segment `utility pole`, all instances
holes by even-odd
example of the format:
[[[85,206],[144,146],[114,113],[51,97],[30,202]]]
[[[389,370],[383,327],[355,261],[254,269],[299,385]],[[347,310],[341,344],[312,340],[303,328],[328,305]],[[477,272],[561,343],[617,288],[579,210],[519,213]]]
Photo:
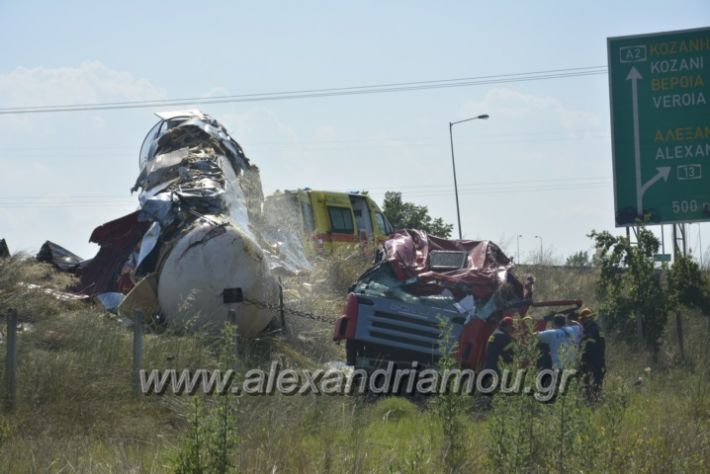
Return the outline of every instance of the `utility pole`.
[[[519,239],[524,236],[520,234],[518,234],[516,239],[517,245],[517,250],[516,263],[520,264],[520,254],[519,243]]]
[[[449,122],[450,140],[452,164],[453,172],[455,196],[456,200],[456,205],[457,217],[459,240],[462,240],[462,233],[460,213],[459,196],[458,197],[457,179],[455,163],[453,139],[453,134],[452,130],[454,125],[474,120],[481,119],[488,119],[490,115],[486,114],[482,114],[477,116],[452,122]]]
[[[540,240],[540,257],[539,262],[542,263],[543,261],[544,254],[543,251],[543,239],[541,236],[537,235],[534,236],[534,237]]]

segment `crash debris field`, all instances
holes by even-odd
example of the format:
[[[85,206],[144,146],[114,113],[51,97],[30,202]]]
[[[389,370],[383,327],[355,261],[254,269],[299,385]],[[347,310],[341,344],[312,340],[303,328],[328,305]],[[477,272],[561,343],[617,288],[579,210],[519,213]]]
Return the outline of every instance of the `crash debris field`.
[[[592,406],[575,392],[543,405],[523,396],[496,396],[484,406],[478,396],[443,394],[428,397],[314,394],[247,396],[204,394],[137,394],[135,378],[137,368],[232,370],[239,381],[251,370],[273,366],[314,370],[372,370],[384,361],[405,364],[415,361],[434,368],[447,363],[480,370],[489,337],[504,317],[531,316],[538,326],[553,314],[573,314],[583,304],[597,308],[600,267],[558,266],[542,261],[535,265],[516,265],[495,242],[442,239],[414,229],[394,229],[364,195],[303,190],[289,194],[303,218],[314,215],[312,204],[320,199],[322,215],[339,222],[327,245],[278,205],[266,206],[258,168],[218,121],[198,110],[161,113],[140,149],[136,211],[97,226],[89,238],[101,248],[93,258],[83,259],[55,242],[47,241],[35,256],[11,252],[13,243],[0,240],[0,364],[14,367],[13,398],[0,419],[0,472],[476,472],[704,472],[710,461],[710,409],[707,344],[710,340],[706,318],[687,317],[685,352],[679,352],[672,329],[664,331],[655,359],[633,345],[610,343],[603,402]],[[370,232],[358,232],[364,215],[369,216]],[[17,319],[11,336],[6,328],[11,317]]]

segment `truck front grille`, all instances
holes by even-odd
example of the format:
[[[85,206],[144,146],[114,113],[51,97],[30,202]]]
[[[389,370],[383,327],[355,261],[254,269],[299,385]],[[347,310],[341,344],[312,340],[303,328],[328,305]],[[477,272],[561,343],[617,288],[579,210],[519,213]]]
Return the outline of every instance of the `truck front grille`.
[[[369,324],[368,332],[371,340],[384,344],[391,344],[397,347],[408,348],[412,350],[431,352],[438,356],[440,343],[442,335],[439,321],[430,317],[411,314],[405,314],[376,310],[372,314]],[[455,316],[450,319],[453,325],[452,336],[459,334],[459,330],[465,321],[463,317]]]

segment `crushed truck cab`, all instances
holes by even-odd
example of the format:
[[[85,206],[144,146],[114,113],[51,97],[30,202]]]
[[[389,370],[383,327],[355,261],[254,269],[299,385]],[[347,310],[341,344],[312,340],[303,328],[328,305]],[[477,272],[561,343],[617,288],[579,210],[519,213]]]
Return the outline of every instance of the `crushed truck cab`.
[[[487,340],[503,316],[525,315],[530,306],[580,306],[580,301],[532,302],[533,284],[532,277],[521,283],[513,273],[514,263],[491,241],[447,240],[413,230],[400,230],[384,243],[373,266],[358,279],[349,292],[343,315],[335,322],[334,341],[346,341],[347,363],[359,368],[372,369],[388,362],[406,366],[416,361],[422,366],[435,366],[441,356],[441,347],[453,348],[453,356],[465,368],[480,369],[484,361]]]

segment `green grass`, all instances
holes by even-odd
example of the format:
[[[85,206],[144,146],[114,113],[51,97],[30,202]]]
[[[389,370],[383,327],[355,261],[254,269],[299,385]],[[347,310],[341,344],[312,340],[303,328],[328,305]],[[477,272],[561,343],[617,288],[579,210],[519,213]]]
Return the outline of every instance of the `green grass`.
[[[21,321],[33,323],[31,331],[19,334],[18,402],[15,410],[0,415],[0,472],[174,472],[177,460],[190,445],[195,410],[192,396],[134,396],[130,390],[132,332],[126,325],[89,304],[61,303],[48,296],[16,286],[20,280],[62,289],[71,280],[56,273],[49,267],[16,257],[0,262],[0,324],[9,306],[17,309]],[[606,400],[593,410],[572,396],[561,403],[542,405],[513,397],[496,397],[492,411],[480,412],[470,398],[457,401],[462,453],[456,469],[461,472],[492,472],[505,460],[511,472],[646,472],[707,472],[710,468],[710,391],[707,350],[710,337],[706,318],[688,313],[685,317],[687,359],[680,364],[672,325],[667,329],[660,361],[653,366],[644,351],[609,341]],[[403,398],[384,398],[369,402],[361,397],[275,395],[227,400],[232,413],[229,461],[238,472],[294,472],[391,473],[447,472],[452,466],[447,460],[442,416],[433,400],[415,403]],[[243,343],[241,367],[268,366],[273,359],[292,367],[318,367],[329,360],[344,359],[343,348],[332,343],[330,326],[292,316],[287,333],[268,341]],[[365,258],[344,253],[319,266],[304,287],[303,281],[286,280],[286,299],[298,308],[333,317],[340,313],[348,285],[369,264]],[[219,346],[214,337],[167,333],[146,335],[144,362],[146,368],[219,367]],[[579,297],[594,307],[594,272],[532,267],[524,269],[536,277],[539,298]],[[201,397],[200,429],[207,439],[218,432],[222,397]],[[532,448],[511,454],[509,449],[527,445]],[[4,346],[0,346],[0,363],[4,367]]]

